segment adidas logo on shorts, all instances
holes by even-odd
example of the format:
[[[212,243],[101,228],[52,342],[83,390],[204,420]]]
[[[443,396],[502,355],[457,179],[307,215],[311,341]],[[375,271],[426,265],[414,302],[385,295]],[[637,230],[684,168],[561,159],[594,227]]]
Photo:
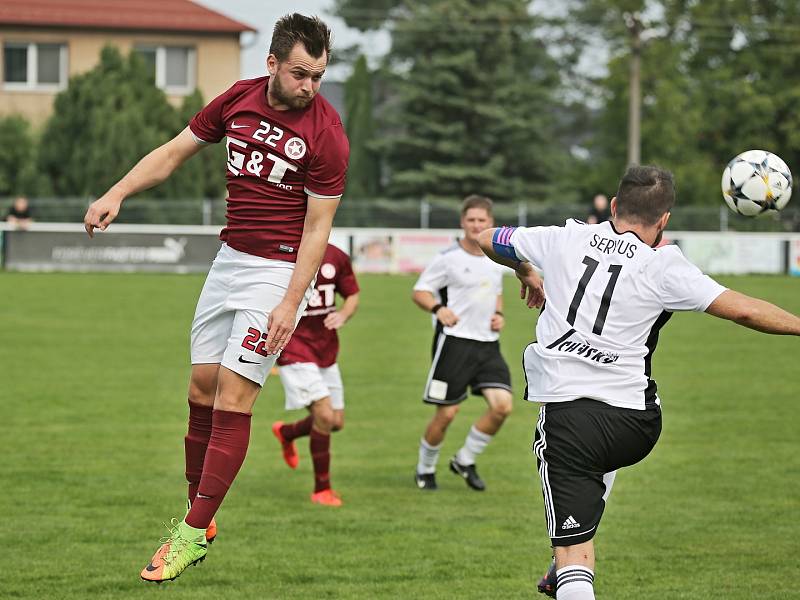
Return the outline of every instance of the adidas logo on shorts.
[[[564,522],[562,525],[562,529],[571,529],[575,528],[580,527],[580,523],[577,522],[571,514]]]

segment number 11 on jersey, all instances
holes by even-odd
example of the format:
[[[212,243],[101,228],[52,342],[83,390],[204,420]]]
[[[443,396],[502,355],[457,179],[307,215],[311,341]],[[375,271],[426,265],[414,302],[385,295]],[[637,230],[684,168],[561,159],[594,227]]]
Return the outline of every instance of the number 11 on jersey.
[[[587,256],[585,256],[582,262],[586,266],[570,305],[567,317],[567,322],[574,326],[577,314],[587,286],[599,265],[598,261]],[[610,265],[608,269],[610,276],[608,283],[603,294],[598,312],[593,328],[593,333],[601,336],[616,283],[619,277],[622,267],[621,265]]]

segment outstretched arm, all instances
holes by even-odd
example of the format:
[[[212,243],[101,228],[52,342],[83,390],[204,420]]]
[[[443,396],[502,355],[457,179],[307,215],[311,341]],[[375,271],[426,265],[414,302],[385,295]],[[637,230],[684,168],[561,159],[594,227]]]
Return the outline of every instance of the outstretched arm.
[[[490,228],[480,233],[478,241],[484,253],[493,261],[513,269],[521,284],[520,298],[524,300],[529,308],[541,307],[545,299],[543,281],[531,264],[512,257],[508,254],[513,254],[513,249],[507,250],[511,246],[505,246],[506,251],[501,255],[495,247],[495,237],[500,228]]]
[[[800,317],[788,312],[773,304],[732,290],[726,290],[715,299],[708,307],[705,312],[714,316],[732,321],[743,326],[765,333],[783,335],[800,335]]]
[[[162,183],[185,161],[205,146],[195,141],[190,129],[187,127],[171,140],[152,151],[143,158],[118,182],[101,197],[90,205],[84,219],[85,228],[89,236],[93,237],[94,227],[104,231],[117,216],[124,200],[129,196]]]

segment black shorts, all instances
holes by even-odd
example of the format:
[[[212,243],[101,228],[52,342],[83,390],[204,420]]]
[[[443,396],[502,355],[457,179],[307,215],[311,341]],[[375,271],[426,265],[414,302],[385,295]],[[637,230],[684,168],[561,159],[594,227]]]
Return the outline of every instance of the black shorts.
[[[659,406],[641,410],[618,408],[596,400],[580,399],[568,402],[541,404],[533,448],[536,457],[542,487],[547,528],[553,546],[567,546],[582,543],[592,539],[601,520],[610,486],[608,475],[620,468],[635,464],[647,456],[658,440],[661,430],[661,411]]]
[[[485,342],[450,336],[440,333],[434,338],[433,358],[422,400],[427,403],[442,405],[458,404],[467,398],[467,386],[469,386],[473,395],[481,395],[483,389],[498,388],[511,391],[511,381],[509,369],[501,354],[499,342]]]

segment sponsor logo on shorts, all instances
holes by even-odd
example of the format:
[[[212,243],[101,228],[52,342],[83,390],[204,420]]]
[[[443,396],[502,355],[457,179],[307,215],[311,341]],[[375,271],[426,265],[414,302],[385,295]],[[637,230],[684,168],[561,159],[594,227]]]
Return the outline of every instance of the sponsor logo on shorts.
[[[245,360],[241,354],[238,358],[238,361],[241,363],[252,364],[261,364],[260,362],[254,361]]]
[[[571,514],[564,522],[562,525],[562,529],[571,529],[580,527],[580,523],[576,521]]]

